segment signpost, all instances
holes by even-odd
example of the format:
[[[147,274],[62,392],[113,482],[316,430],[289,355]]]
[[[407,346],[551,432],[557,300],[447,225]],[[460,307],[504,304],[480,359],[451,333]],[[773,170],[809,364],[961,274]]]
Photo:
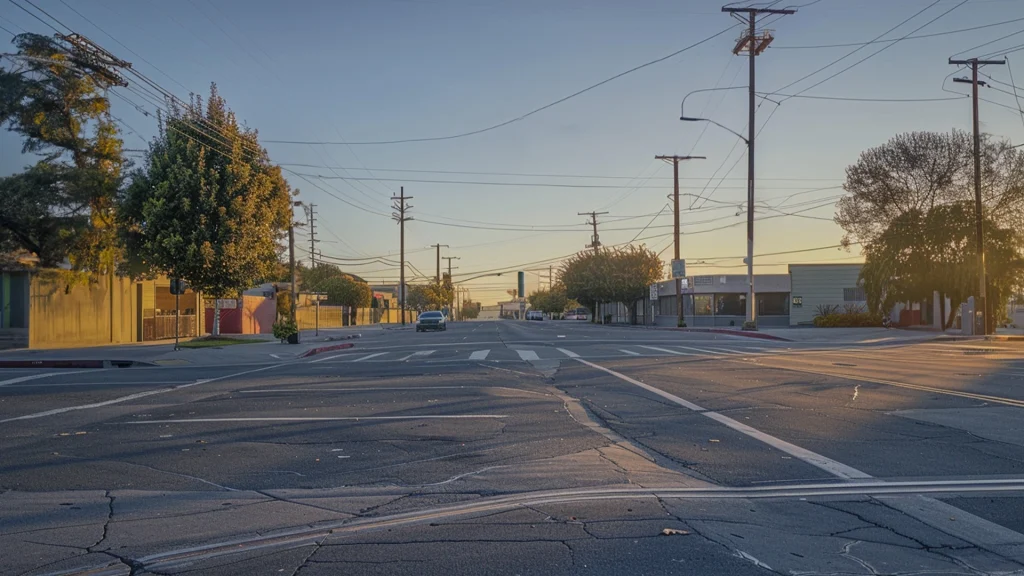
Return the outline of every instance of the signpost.
[[[186,281],[179,279],[171,279],[170,286],[170,292],[175,295],[175,304],[176,308],[175,315],[175,340],[174,349],[176,352],[179,348],[180,311],[180,295],[184,293],[189,287]]]
[[[326,300],[328,296],[326,293],[315,292],[310,294],[314,297],[316,309],[315,312],[315,335],[318,336],[319,334],[319,316],[320,302]]]

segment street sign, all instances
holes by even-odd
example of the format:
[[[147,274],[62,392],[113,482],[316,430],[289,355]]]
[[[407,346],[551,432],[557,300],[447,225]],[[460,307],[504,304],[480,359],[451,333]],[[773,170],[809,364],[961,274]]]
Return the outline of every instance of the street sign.
[[[685,277],[681,279],[681,288],[685,290],[689,288],[689,283],[688,278],[685,278]]]
[[[686,277],[685,263],[685,259],[678,260],[672,260],[671,266],[672,274],[673,279]]]
[[[652,284],[650,287],[650,300],[655,301],[653,300],[658,300],[659,295],[659,291],[658,284]]]
[[[170,285],[169,290],[172,295],[180,295],[185,293],[189,289],[189,285],[186,281],[179,279],[170,279]]]

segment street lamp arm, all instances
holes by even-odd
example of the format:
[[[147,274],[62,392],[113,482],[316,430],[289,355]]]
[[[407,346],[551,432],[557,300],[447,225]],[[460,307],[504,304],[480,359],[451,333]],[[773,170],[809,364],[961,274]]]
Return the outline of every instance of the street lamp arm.
[[[682,116],[681,115],[680,120],[685,121],[695,122],[699,121],[708,122],[717,126],[731,133],[739,138],[749,146],[749,140],[741,134],[722,124],[712,119]]]
[[[458,281],[453,284],[462,284],[476,279],[493,276],[502,276],[506,272],[499,272],[497,273],[489,273],[476,276],[463,280]]]

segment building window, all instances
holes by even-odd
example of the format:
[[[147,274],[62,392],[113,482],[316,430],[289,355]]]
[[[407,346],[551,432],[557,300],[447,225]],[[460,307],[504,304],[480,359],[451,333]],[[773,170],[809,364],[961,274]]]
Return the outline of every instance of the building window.
[[[765,293],[756,295],[758,306],[758,316],[784,316],[789,314],[789,301],[788,294],[784,293]]]
[[[694,314],[698,316],[708,316],[712,315],[712,295],[694,295]]]
[[[713,284],[713,276],[694,276],[694,286],[709,286]]]
[[[744,316],[746,313],[746,294],[717,294],[715,297],[715,314],[721,316]]]
[[[844,288],[844,302],[862,302],[867,300],[866,295],[863,288],[859,287],[853,288]]]

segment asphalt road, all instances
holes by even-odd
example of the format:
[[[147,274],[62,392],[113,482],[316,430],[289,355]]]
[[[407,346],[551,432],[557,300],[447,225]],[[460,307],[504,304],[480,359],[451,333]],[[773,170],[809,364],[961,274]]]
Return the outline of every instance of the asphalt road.
[[[447,332],[379,331],[359,340],[353,348],[296,361],[275,359],[230,366],[177,366],[97,370],[0,370],[0,573],[7,574],[642,574],[1024,574],[1024,346],[1018,343],[938,342],[902,343],[896,337],[858,346],[792,343],[717,335],[553,322],[476,322],[451,325]]]

